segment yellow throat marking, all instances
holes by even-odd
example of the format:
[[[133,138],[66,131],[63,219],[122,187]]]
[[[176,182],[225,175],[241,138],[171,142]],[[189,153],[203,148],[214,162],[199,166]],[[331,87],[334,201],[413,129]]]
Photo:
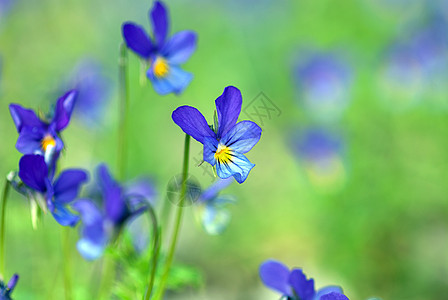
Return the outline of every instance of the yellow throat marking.
[[[46,151],[49,146],[50,146],[54,148],[56,144],[54,137],[48,134],[42,139],[41,144],[43,150]]]
[[[160,57],[157,57],[154,62],[154,72],[155,76],[159,78],[166,77],[169,71],[169,66],[167,62],[164,58]]]
[[[220,144],[219,144],[214,156],[217,161],[221,163],[227,163],[232,161],[231,159],[233,155],[232,154],[232,150],[228,147],[224,145]]]

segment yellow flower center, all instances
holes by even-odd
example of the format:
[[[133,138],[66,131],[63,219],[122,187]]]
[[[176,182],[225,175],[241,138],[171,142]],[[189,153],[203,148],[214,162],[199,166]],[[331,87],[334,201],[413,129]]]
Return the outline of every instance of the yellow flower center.
[[[228,147],[222,144],[219,144],[214,156],[217,161],[221,163],[226,163],[231,162],[232,152],[232,150]]]
[[[45,136],[41,142],[42,149],[45,151],[46,151],[48,147],[55,147],[56,143],[55,138],[54,140],[53,136],[48,134],[48,135]]]
[[[161,57],[157,57],[154,62],[154,72],[155,76],[159,78],[164,77],[168,74],[169,70],[169,66],[167,62],[164,58]]]

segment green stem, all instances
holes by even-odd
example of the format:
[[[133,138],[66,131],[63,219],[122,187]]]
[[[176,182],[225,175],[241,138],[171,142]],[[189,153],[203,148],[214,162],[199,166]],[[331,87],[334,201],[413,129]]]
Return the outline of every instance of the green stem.
[[[157,221],[157,217],[155,212],[151,205],[150,207],[149,205],[149,209],[148,209],[152,223],[153,227],[153,242],[152,253],[152,260],[151,273],[148,286],[144,297],[145,300],[149,300],[152,293],[153,288],[155,279],[156,269],[157,269],[158,257],[160,246],[160,229]]]
[[[4,259],[5,255],[4,256],[5,251],[4,251],[5,229],[5,217],[6,205],[9,192],[10,184],[8,180],[6,178],[2,196],[1,209],[1,218],[0,239],[0,279],[2,280],[4,279],[5,271],[5,263]]]
[[[172,237],[170,246],[165,263],[162,277],[158,291],[154,298],[157,300],[162,299],[164,294],[165,287],[173,259],[177,241],[180,229],[181,219],[182,219],[183,207],[187,188],[186,184],[188,172],[189,158],[190,136],[186,135],[185,139],[184,154],[182,177],[181,189],[179,202],[175,221],[174,230]]]
[[[70,241],[69,236],[70,232],[70,228],[66,227],[62,227],[62,239],[63,257],[64,279],[65,300],[69,300],[72,298],[71,281],[71,264]]]
[[[127,153],[127,119],[129,102],[128,83],[127,68],[128,70],[128,53],[126,45],[123,42],[120,46],[119,71],[120,101],[120,117],[118,143],[118,163],[117,161],[119,179],[124,181],[126,169]]]

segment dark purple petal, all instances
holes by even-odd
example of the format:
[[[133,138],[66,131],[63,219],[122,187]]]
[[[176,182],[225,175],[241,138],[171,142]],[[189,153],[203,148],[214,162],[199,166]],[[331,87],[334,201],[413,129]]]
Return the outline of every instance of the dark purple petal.
[[[312,300],[315,294],[314,284],[314,280],[312,279],[307,279],[305,275],[302,271],[301,269],[293,269],[289,277],[289,283],[292,287],[294,291],[299,297],[300,299],[307,300]]]
[[[218,147],[218,143],[219,143],[217,139],[213,137],[205,137],[204,139],[203,146],[204,144],[203,153],[203,160],[214,166],[216,163],[215,153],[216,153]]]
[[[175,110],[172,114],[172,118],[175,123],[187,134],[191,136],[199,142],[204,143],[204,137],[210,137],[215,138],[215,133],[211,130],[204,117],[197,109],[189,106],[181,106]]]
[[[332,292],[328,294],[326,294],[324,295],[319,298],[319,300],[349,300],[349,298],[342,294],[336,292]]]
[[[161,51],[162,55],[166,58],[169,63],[174,64],[180,64],[185,63],[196,49],[197,39],[197,34],[192,31],[182,31],[175,34],[170,38]]]
[[[338,286],[327,286],[318,290],[315,296],[314,297],[315,300],[319,300],[321,296],[328,294],[333,292],[342,294],[343,292],[342,288]]]
[[[104,204],[106,215],[115,225],[119,226],[124,220],[128,214],[128,210],[125,202],[123,198],[122,189],[120,185],[113,179],[108,169],[105,165],[99,165],[97,172],[100,186],[102,190]]]
[[[55,131],[61,131],[69,124],[71,115],[74,107],[76,96],[77,95],[76,91],[72,90],[73,91],[69,91],[57,100],[54,116],[52,123],[55,124]]]
[[[24,183],[31,188],[40,192],[44,193],[46,190],[46,179],[48,175],[48,169],[43,156],[39,155],[25,155],[20,159],[19,166],[19,176]]]
[[[280,262],[272,260],[268,260],[261,265],[259,269],[259,275],[264,285],[274,290],[279,292],[283,295],[287,295],[288,297],[292,297],[291,289],[288,283],[288,280],[290,272],[288,268]]]
[[[25,154],[43,153],[42,146],[42,141],[46,133],[45,129],[38,127],[29,127],[27,126],[22,129],[19,134],[19,137],[16,143],[16,148],[20,153]]]
[[[19,134],[23,127],[27,126],[32,127],[45,127],[45,126],[32,110],[23,108],[23,107],[17,104],[10,104],[9,107],[10,113],[13,120],[15,124],[17,130]]]
[[[149,37],[145,31],[142,27],[136,24],[129,22],[123,24],[122,29],[122,34],[128,48],[132,50],[137,54],[144,58],[149,58],[152,52],[153,48],[152,43]]]
[[[222,138],[220,142],[235,151],[241,153],[245,153],[252,149],[259,140],[261,136],[262,129],[255,123],[251,121],[243,121],[238,123],[230,130]]]
[[[218,132],[218,138],[223,137],[236,123],[240,113],[241,112],[242,100],[241,92],[236,87],[230,86],[225,88],[223,94],[215,100],[218,116],[219,127]]]
[[[65,226],[69,226],[74,227],[77,223],[79,220],[79,216],[76,215],[71,212],[64,203],[53,202],[54,205],[52,210],[52,214],[55,219],[60,225]]]
[[[168,13],[164,5],[160,1],[156,1],[153,8],[150,12],[150,18],[152,25],[155,41],[156,44],[159,49],[163,47],[168,31]]]
[[[82,184],[86,182],[88,177],[87,173],[83,170],[75,169],[70,169],[62,172],[54,184],[54,192],[55,202],[62,203],[68,203],[74,200],[78,196],[79,190]]]

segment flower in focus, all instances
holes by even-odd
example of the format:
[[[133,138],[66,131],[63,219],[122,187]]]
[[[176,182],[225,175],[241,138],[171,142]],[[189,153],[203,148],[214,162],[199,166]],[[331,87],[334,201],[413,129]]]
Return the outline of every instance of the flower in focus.
[[[14,122],[19,135],[16,145],[17,150],[23,154],[38,154],[45,157],[45,161],[48,165],[50,170],[50,175],[54,174],[55,164],[57,159],[64,146],[63,142],[60,136],[60,132],[68,126],[76,97],[76,91],[69,91],[60,98],[58,100],[55,107],[54,113],[50,121],[40,119],[32,110],[24,108],[17,104],[10,104],[9,108],[11,116]]]
[[[229,195],[219,195],[219,193],[233,182],[233,178],[228,178],[226,179],[220,179],[213,184],[201,194],[197,202],[195,202],[195,210],[200,221],[205,231],[211,235],[218,235],[222,233],[228,225],[232,216],[226,207],[229,204],[233,204],[236,202],[234,197]]]
[[[268,260],[261,265],[259,270],[259,274],[263,284],[275,291],[281,293],[283,297],[292,300],[349,300],[343,293],[341,288],[337,286],[328,286],[321,289],[316,292],[313,279],[307,279],[306,276],[301,269],[295,269],[289,270],[289,268],[280,262],[272,260]]]
[[[243,183],[246,179],[250,171],[255,165],[250,162],[244,154],[251,150],[260,139],[262,130],[257,124],[251,121],[243,121],[236,123],[241,110],[242,100],[241,92],[235,87],[230,86],[225,88],[223,94],[215,100],[217,112],[217,118],[212,130],[201,113],[196,108],[188,106],[182,106],[178,108],[173,112],[172,117],[173,121],[186,133],[204,145],[203,154],[203,160],[216,167],[217,174],[220,178],[225,179],[233,176],[238,183]]]
[[[83,226],[81,234],[82,236],[77,245],[78,250],[85,259],[93,260],[101,256],[108,243],[117,236],[126,222],[144,212],[150,204],[146,200],[145,195],[137,194],[132,191],[128,193],[121,184],[113,179],[108,169],[105,165],[100,165],[97,169],[97,180],[101,191],[102,201],[101,209],[92,199],[81,199],[75,202],[72,206],[74,210],[78,211],[81,217]]]
[[[151,38],[141,26],[131,22],[124,23],[122,27],[122,34],[127,46],[145,61],[150,66],[146,74],[150,81],[151,81],[156,92],[162,95],[171,93],[180,94],[188,85],[192,79],[192,74],[184,71],[180,68],[180,64],[185,63],[196,49],[197,35],[191,31],[181,31],[168,38],[169,27],[168,12],[164,5],[160,2],[156,1],[150,13],[150,18],[153,31],[153,38]]]
[[[296,71],[296,79],[300,89],[301,101],[306,109],[316,118],[325,121],[333,121],[340,118],[347,106],[350,100],[351,78],[351,73],[349,67],[339,58],[332,54],[312,54],[298,65]]]
[[[29,197],[37,202],[44,211],[48,208],[57,222],[64,226],[75,226],[79,219],[79,217],[75,215],[69,210],[68,205],[77,198],[81,185],[87,181],[88,177],[87,173],[83,170],[79,169],[68,169],[63,171],[56,180],[49,176],[49,170],[42,155],[27,154],[20,159],[19,166],[19,176],[29,189]]]
[[[0,283],[0,300],[11,300],[11,294],[13,291],[18,281],[19,277],[17,274],[14,274],[9,281],[7,285],[5,285],[1,280]]]

